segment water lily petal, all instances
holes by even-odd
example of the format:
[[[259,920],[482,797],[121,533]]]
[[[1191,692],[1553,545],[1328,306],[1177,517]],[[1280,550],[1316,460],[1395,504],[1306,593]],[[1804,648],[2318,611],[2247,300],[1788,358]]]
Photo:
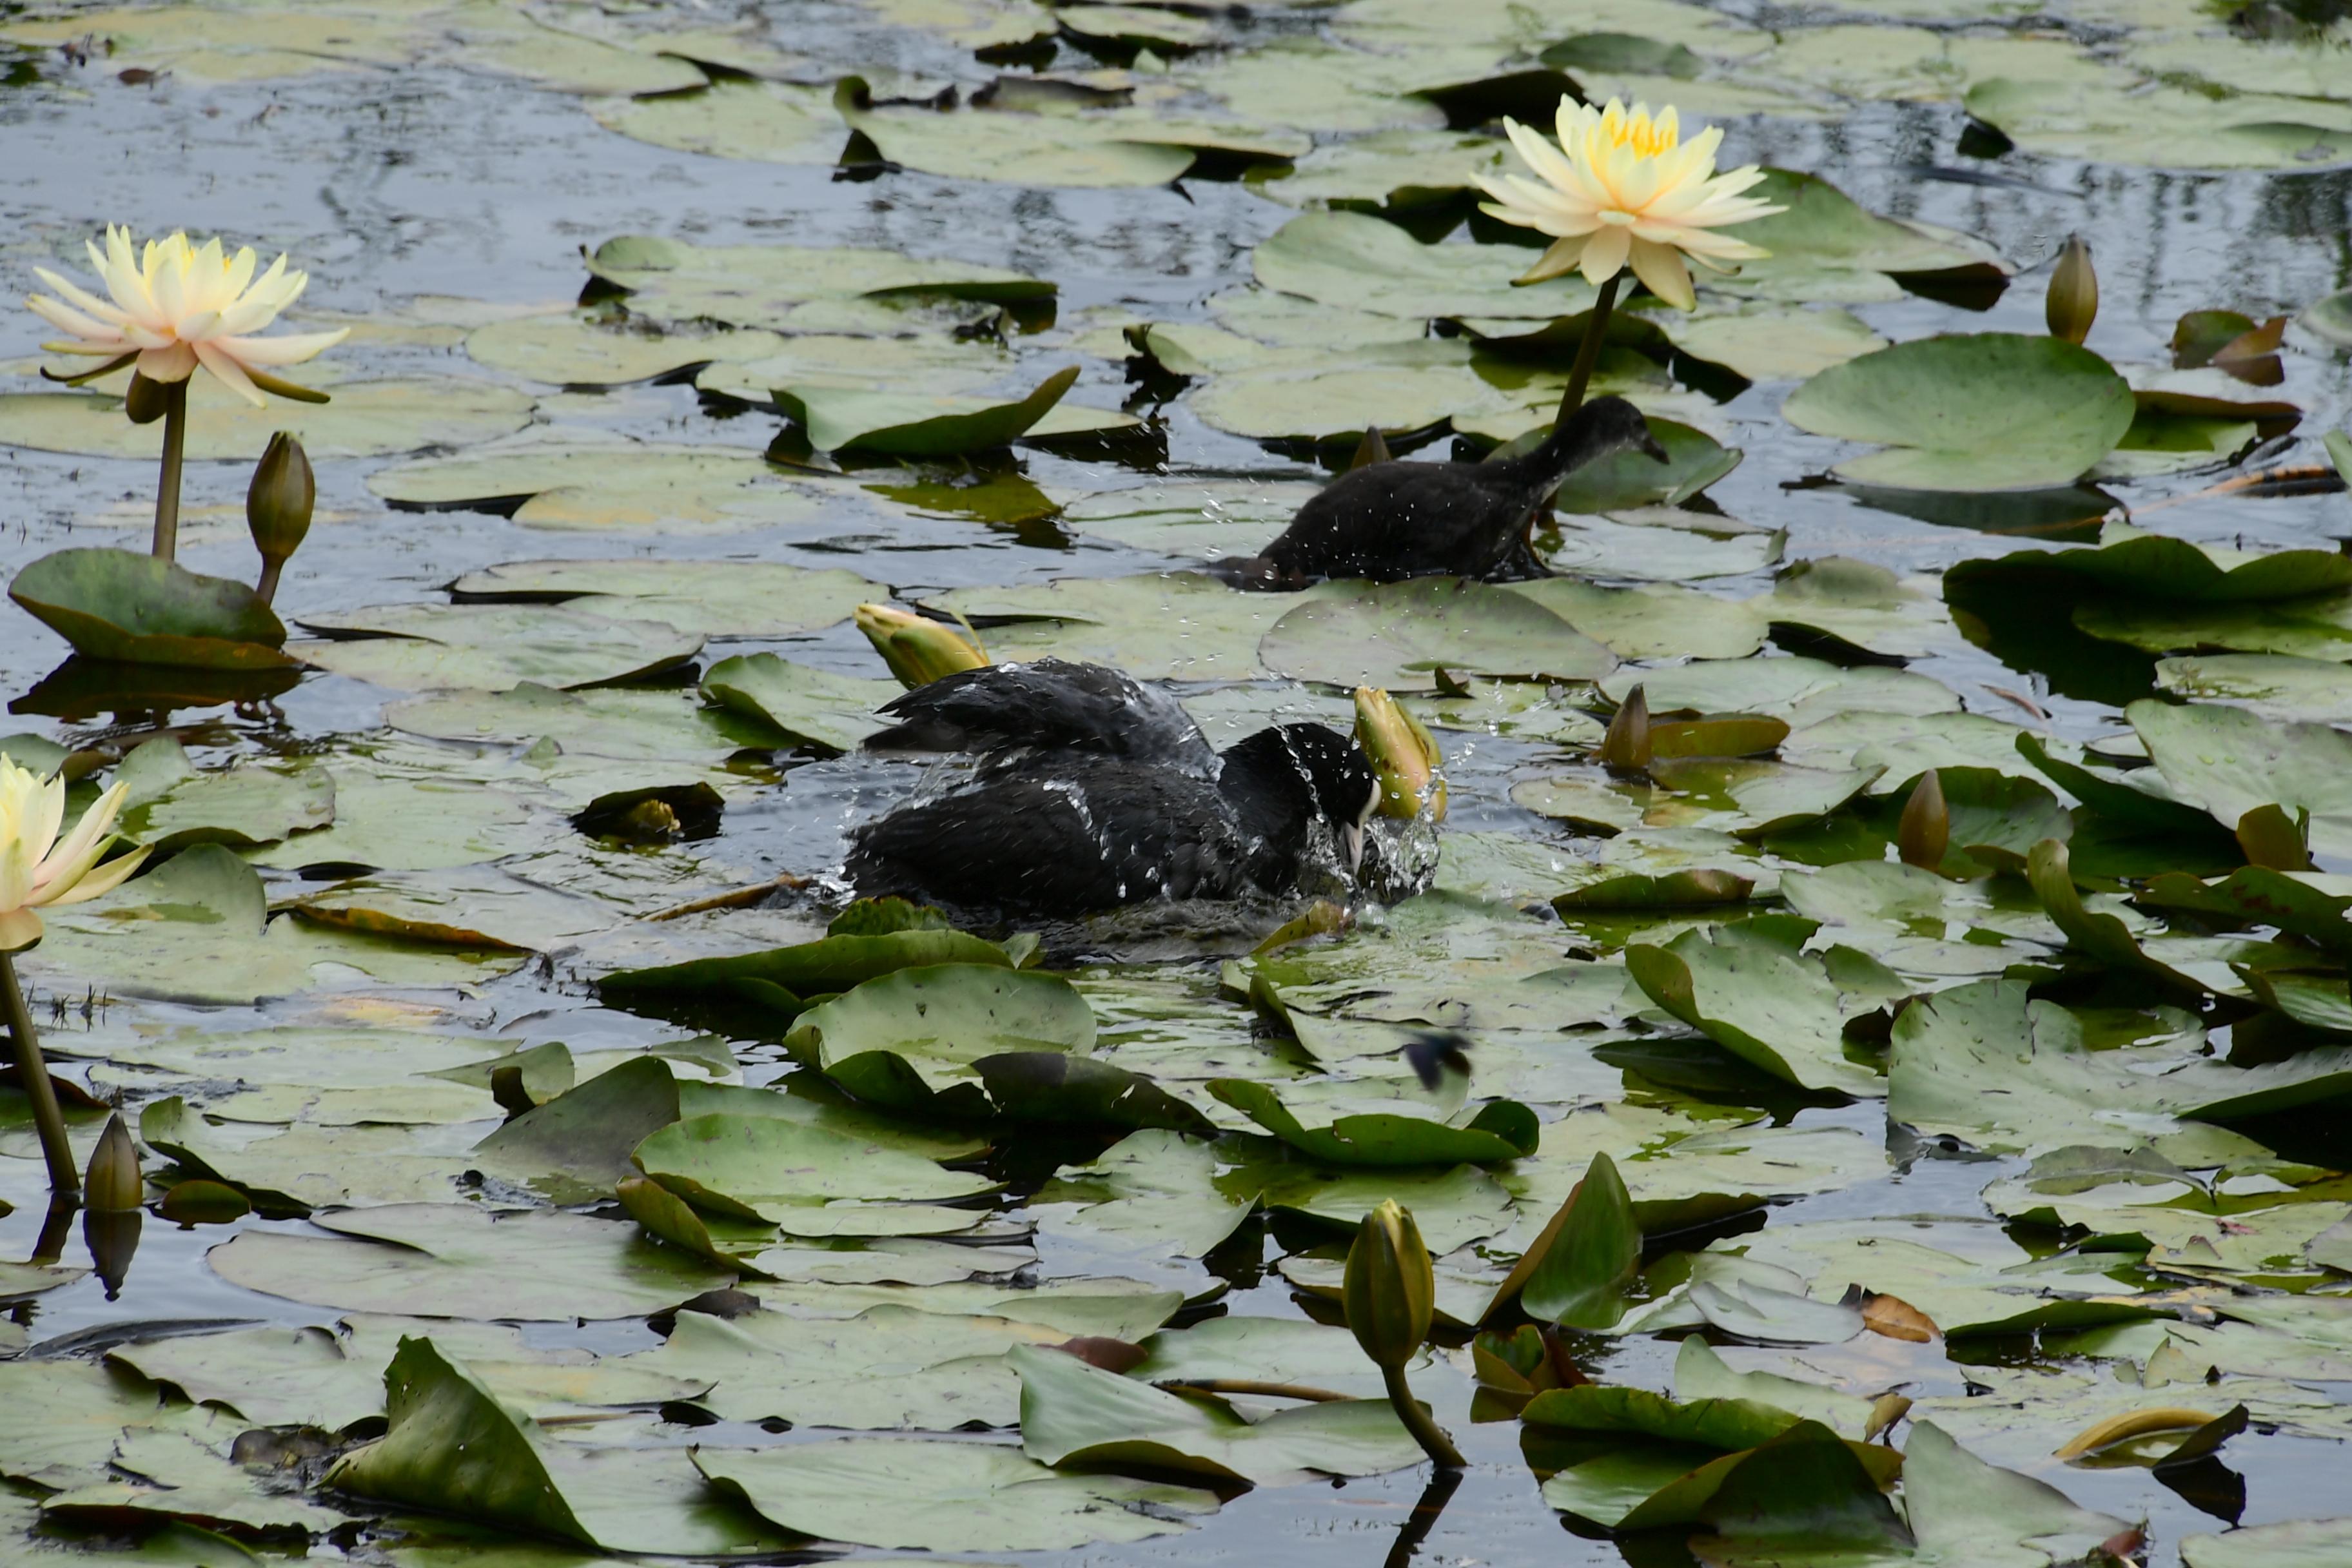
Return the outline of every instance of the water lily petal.
[[[251,380],[234,354],[220,342],[198,342],[191,345],[197,360],[215,377],[252,406],[262,407],[267,405],[267,399]]]
[[[1679,252],[1672,246],[1639,237],[1637,233],[1631,245],[1629,258],[1633,270],[1652,293],[1679,310],[1689,310],[1696,306],[1691,278]]]
[[[99,898],[119,887],[144,864],[152,852],[148,847],[142,847],[104,864],[80,879],[68,893],[47,902],[58,906],[76,904]]]

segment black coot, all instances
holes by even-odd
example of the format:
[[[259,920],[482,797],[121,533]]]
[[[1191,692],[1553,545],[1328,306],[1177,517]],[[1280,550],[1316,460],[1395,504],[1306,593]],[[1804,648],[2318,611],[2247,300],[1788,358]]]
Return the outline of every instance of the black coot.
[[[1379,800],[1375,774],[1353,739],[1311,722],[1266,728],[1216,754],[1174,700],[1100,667],[1041,661],[965,671],[909,693],[886,708],[905,721],[876,739],[885,750],[920,745],[976,752],[981,759],[970,781],[943,795],[914,801],[852,830],[845,872],[862,897],[895,894],[958,907],[1062,918],[1161,899],[1226,899],[1295,891],[1320,841],[1353,873],[1361,857],[1363,826]]]
[[[1621,397],[1604,396],[1586,404],[1558,423],[1542,445],[1519,458],[1486,463],[1382,462],[1350,470],[1304,504],[1286,531],[1254,560],[1226,564],[1221,574],[1244,584],[1288,587],[1328,576],[1389,582],[1433,575],[1528,577],[1549,574],[1525,543],[1529,522],[1569,474],[1621,450],[1640,450],[1662,463],[1668,459],[1639,410]]]

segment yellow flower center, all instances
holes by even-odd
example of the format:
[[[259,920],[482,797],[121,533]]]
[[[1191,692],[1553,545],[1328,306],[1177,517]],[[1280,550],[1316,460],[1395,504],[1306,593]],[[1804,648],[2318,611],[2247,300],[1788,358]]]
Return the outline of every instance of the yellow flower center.
[[[1619,102],[1612,100],[1604,110],[1599,125],[1603,136],[1613,148],[1630,148],[1638,157],[1652,158],[1675,149],[1679,143],[1678,113],[1671,106],[1654,119],[1645,106],[1637,105],[1629,114]]]

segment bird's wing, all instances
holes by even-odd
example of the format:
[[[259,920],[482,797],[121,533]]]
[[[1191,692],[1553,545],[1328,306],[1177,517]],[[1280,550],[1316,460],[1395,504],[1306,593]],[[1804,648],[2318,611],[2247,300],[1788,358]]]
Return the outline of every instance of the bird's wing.
[[[1213,766],[1213,753],[1192,721],[1172,696],[1158,687],[1146,687],[1108,667],[1054,659],[990,666],[952,674],[902,695],[881,710],[902,721],[867,741],[873,750],[956,750],[983,754],[1014,749],[1066,749],[1174,762],[1197,773]]]
[[[1528,513],[1524,497],[1483,482],[1468,465],[1393,462],[1358,469],[1342,476],[1303,505],[1287,531],[1265,551],[1265,559],[1289,570],[1329,576],[1362,576],[1383,580],[1444,573],[1480,576],[1495,564]]]
[[[970,790],[903,807],[853,830],[845,870],[862,894],[897,892],[965,906],[1076,913],[1161,897],[1223,897],[1238,890],[1244,871],[1238,831],[1214,787],[1171,771],[1118,763],[1105,768],[1057,767],[1052,772],[985,778]]]

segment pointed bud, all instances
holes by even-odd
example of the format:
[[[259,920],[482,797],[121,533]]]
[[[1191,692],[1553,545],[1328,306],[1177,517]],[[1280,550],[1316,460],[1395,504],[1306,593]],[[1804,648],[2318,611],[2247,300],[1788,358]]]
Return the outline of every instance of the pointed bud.
[[[247,514],[251,536],[267,567],[277,568],[291,556],[304,541],[310,524],[315,499],[314,475],[300,443],[286,431],[274,434],[253,474],[247,500]]]
[[[2078,236],[2071,236],[2052,271],[2045,300],[2045,317],[2051,335],[2077,345],[2084,342],[2096,316],[2100,293],[2089,246]]]
[[[1343,1299],[1348,1326],[1370,1360],[1386,1371],[1402,1371],[1420,1350],[1431,1329],[1434,1304],[1433,1266],[1412,1215],[1391,1200],[1386,1200],[1363,1217],[1345,1264]]]
[[[1446,809],[1446,785],[1442,773],[1443,756],[1431,733],[1384,689],[1359,686],[1354,691],[1355,735],[1378,777],[1382,794],[1381,814],[1412,821],[1426,809],[1433,822],[1443,822]]]
[[[119,1111],[111,1116],[88,1163],[84,1183],[86,1205],[93,1211],[116,1212],[139,1209],[143,1197],[143,1185],[136,1145]]]
[[[858,605],[852,616],[856,627],[866,635],[898,679],[911,689],[956,672],[986,666],[990,661],[971,642],[954,629],[906,611],[877,603]]]
[[[1610,772],[1629,774],[1645,773],[1652,759],[1651,728],[1644,689],[1638,684],[1629,692],[1611,721],[1600,752],[1600,760]]]
[[[1377,425],[1369,426],[1349,465],[1350,471],[1376,464],[1391,461],[1391,454],[1383,436]]]
[[[1942,865],[1948,845],[1950,826],[1949,814],[1937,771],[1930,768],[1921,775],[1901,814],[1896,840],[1899,856],[1905,864],[1934,870]]]
[[[133,425],[142,426],[151,424],[163,417],[168,410],[169,389],[165,384],[156,382],[134,371],[125,399],[125,414]]]

